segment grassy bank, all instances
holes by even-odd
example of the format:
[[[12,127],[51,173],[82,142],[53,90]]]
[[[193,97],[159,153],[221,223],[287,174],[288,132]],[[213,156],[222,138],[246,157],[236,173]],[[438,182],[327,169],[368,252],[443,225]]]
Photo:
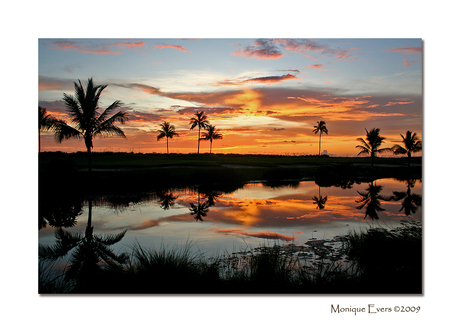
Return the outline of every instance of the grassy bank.
[[[316,260],[313,264],[281,246],[263,247],[242,258],[229,255],[208,259],[198,254],[194,254],[190,244],[182,248],[167,248],[161,247],[157,250],[143,248],[136,244],[132,248],[131,259],[125,264],[114,264],[81,270],[79,275],[70,279],[49,277],[45,267],[40,274],[40,293],[51,293],[68,292],[72,293],[151,294],[289,294],[422,294],[422,229],[420,223],[409,222],[398,228],[389,230],[378,228],[369,229],[361,233],[352,233],[344,237],[344,252],[345,260]]]
[[[400,178],[422,178],[421,158],[413,158],[412,167],[408,168],[406,158],[376,158],[372,168],[368,158],[356,158],[317,156],[291,156],[249,155],[169,154],[94,153],[92,159],[93,171],[91,175],[86,170],[88,163],[86,153],[73,153],[69,154],[56,152],[57,153],[41,153],[39,159],[39,168],[40,184],[50,180],[70,178],[79,183],[85,192],[100,193],[147,191],[164,187],[181,187],[199,185],[231,185],[237,188],[250,181],[265,181],[275,186],[286,181],[314,180],[321,186],[341,185],[352,181],[369,182],[379,178],[391,177]]]

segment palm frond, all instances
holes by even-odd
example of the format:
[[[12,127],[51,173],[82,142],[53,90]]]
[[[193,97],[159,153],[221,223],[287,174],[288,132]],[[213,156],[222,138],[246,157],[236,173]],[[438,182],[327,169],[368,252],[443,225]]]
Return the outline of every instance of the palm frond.
[[[166,133],[162,131],[158,130],[159,133],[157,137],[157,141],[165,137],[166,137]]]
[[[54,136],[56,140],[56,141],[61,142],[68,139],[73,138],[82,138],[82,133],[78,130],[64,123],[61,123],[56,127]]]
[[[394,145],[392,148],[393,153],[397,155],[400,154],[407,154],[408,151],[403,147],[402,146],[397,144],[398,145]]]
[[[93,136],[104,136],[108,137],[117,136],[124,138],[126,138],[126,137],[122,129],[116,126],[112,125],[109,125],[105,127],[100,127],[96,129],[93,133]]]
[[[99,243],[106,245],[112,245],[117,243],[122,240],[125,235],[127,231],[128,230],[124,230],[124,231],[118,234],[110,235],[106,235],[102,237],[100,236],[95,236],[95,237]]]

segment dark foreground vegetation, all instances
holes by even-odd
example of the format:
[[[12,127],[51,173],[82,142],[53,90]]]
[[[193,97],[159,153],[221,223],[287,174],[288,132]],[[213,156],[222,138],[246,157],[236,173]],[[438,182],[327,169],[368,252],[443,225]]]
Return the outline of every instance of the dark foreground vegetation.
[[[92,160],[93,172],[87,172],[88,163],[86,153],[76,153],[48,152],[39,154],[39,181],[44,183],[51,178],[72,178],[87,194],[90,190],[97,194],[149,191],[153,188],[169,187],[181,187],[211,184],[239,186],[251,181],[264,181],[269,182],[315,180],[320,186],[345,185],[349,182],[369,182],[381,178],[396,178],[401,179],[422,177],[421,157],[412,157],[412,165],[408,168],[406,158],[374,158],[374,166],[371,166],[369,158],[351,157],[303,156],[255,155],[207,154],[169,154],[93,153]]]
[[[94,263],[80,266],[77,273],[69,267],[60,267],[46,262],[46,250],[42,246],[40,253],[42,257],[39,284],[39,293],[130,294],[422,294],[422,229],[420,223],[410,221],[395,229],[371,228],[361,233],[351,233],[341,239],[343,244],[339,254],[333,258],[324,253],[319,246],[314,247],[318,258],[312,262],[297,254],[287,246],[262,247],[244,256],[229,254],[210,259],[194,253],[190,244],[181,249],[175,248],[145,249],[136,244],[132,248],[132,252],[128,260],[122,264],[114,262],[102,265]],[[51,269],[57,269],[54,273],[50,273]]]

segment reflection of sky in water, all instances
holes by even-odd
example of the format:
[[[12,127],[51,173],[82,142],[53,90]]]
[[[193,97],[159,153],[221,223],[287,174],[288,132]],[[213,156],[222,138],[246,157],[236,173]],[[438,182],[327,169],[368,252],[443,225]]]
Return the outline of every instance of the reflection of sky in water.
[[[126,208],[116,209],[104,206],[92,206],[92,222],[95,234],[115,234],[128,229],[122,242],[114,246],[115,252],[131,246],[137,241],[141,246],[158,248],[162,245],[169,247],[184,244],[189,240],[205,253],[213,254],[236,251],[265,244],[294,242],[300,244],[311,238],[330,239],[337,235],[343,235],[353,228],[365,228],[369,225],[396,226],[406,217],[400,201],[390,201],[380,200],[380,207],[385,210],[378,212],[379,219],[374,221],[365,215],[365,209],[358,210],[356,200],[361,197],[358,192],[365,193],[370,183],[356,184],[349,190],[336,187],[318,187],[313,181],[305,181],[296,186],[272,188],[259,184],[250,184],[230,194],[222,194],[217,197],[214,205],[209,206],[203,221],[195,221],[190,212],[191,203],[196,204],[207,202],[205,194],[199,197],[197,192],[179,190],[174,192],[177,197],[170,209],[164,210],[156,199],[130,205]],[[383,188],[378,194],[384,197],[392,196],[394,191],[407,192],[407,183],[390,179],[384,179],[374,182]],[[49,226],[39,232],[41,244],[54,244],[54,229]],[[86,204],[83,214],[79,216],[77,225],[66,230],[83,234],[88,217]],[[319,209],[312,197],[327,197],[323,209]],[[411,190],[413,194],[422,195],[421,184],[418,180]],[[421,206],[411,218],[421,221]]]

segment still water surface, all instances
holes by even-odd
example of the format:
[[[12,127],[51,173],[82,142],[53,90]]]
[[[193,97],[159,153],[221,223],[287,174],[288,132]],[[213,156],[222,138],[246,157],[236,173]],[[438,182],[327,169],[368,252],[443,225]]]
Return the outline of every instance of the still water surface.
[[[421,204],[422,186],[421,181],[401,181],[393,179],[381,179],[371,183],[351,184],[347,188],[335,187],[320,187],[311,181],[273,187],[260,183],[247,184],[236,191],[227,192],[203,187],[188,189],[173,189],[149,194],[124,197],[102,197],[94,198],[91,203],[91,221],[95,235],[111,235],[127,230],[123,239],[112,247],[115,253],[130,252],[133,245],[138,242],[144,248],[177,247],[191,241],[199,252],[213,256],[257,247],[261,245],[284,244],[303,244],[311,239],[326,240],[332,239],[336,236],[346,235],[352,229],[365,229],[369,226],[393,227],[399,226],[401,221],[409,218],[421,222]],[[61,217],[67,213],[76,213],[75,223],[66,225],[66,230],[73,233],[85,234],[89,213],[89,201],[82,201],[79,207],[72,209],[68,207],[60,210]],[[55,227],[48,225],[39,231],[39,244],[52,245],[56,242],[54,235]]]

